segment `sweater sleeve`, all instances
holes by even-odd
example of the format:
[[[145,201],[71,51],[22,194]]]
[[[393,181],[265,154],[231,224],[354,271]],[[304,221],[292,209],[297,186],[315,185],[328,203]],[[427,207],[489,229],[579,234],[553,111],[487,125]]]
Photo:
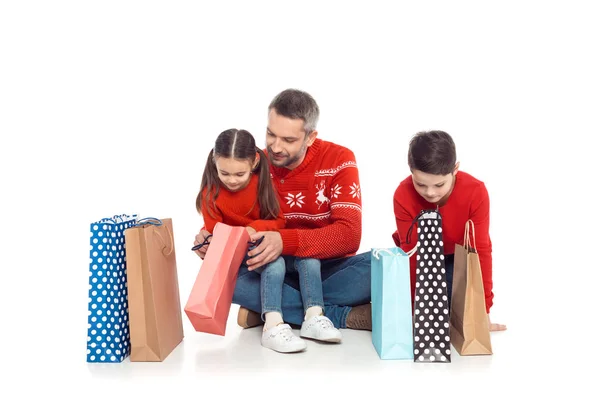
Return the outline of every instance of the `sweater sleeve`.
[[[247,226],[254,228],[257,232],[264,231],[276,231],[281,229],[285,227],[285,222],[284,215],[281,209],[280,210],[278,217],[275,219],[264,220],[264,219],[254,221]]]
[[[264,231],[277,231],[285,227],[285,219],[283,210],[280,206],[278,215],[276,219],[270,219],[266,220],[262,219],[251,222],[248,226],[254,228],[257,232]],[[278,193],[274,191],[278,201],[281,205],[281,199]]]
[[[333,176],[329,185],[330,189],[338,190],[339,194],[336,198],[331,198],[329,224],[323,227],[312,229],[284,229],[280,230],[283,243],[283,250],[282,254],[321,259],[326,259],[343,257],[357,252],[360,244],[362,229],[362,205],[358,170],[356,166],[355,155],[350,150],[346,150],[337,159],[337,165],[352,165],[341,169]]]
[[[208,204],[203,200],[202,207],[202,214],[204,221],[204,229],[205,229],[212,234],[215,226],[217,222],[223,222],[223,216],[221,212],[217,207],[213,207],[211,211],[212,211],[213,215],[209,215]]]
[[[484,288],[485,294],[486,307],[488,314],[493,303],[493,299],[492,260],[492,245],[489,233],[489,211],[490,207],[489,196],[485,186],[482,182],[479,187],[474,192],[469,215],[474,224],[475,232],[475,243],[480,262]]]

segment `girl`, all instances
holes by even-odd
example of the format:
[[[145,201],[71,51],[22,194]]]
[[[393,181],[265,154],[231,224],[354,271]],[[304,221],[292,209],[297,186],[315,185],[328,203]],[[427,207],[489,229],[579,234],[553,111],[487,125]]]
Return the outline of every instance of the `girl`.
[[[217,221],[232,226],[245,226],[249,234],[259,231],[277,230],[283,228],[285,223],[275,190],[272,186],[267,158],[264,153],[257,148],[253,136],[246,130],[230,129],[221,133],[216,140],[214,148],[209,153],[196,202],[197,211],[203,215],[206,230],[212,234]],[[283,258],[279,258],[255,271],[261,274],[261,319],[265,322],[261,343],[265,347],[284,353],[303,351],[306,347],[306,342],[294,334],[290,326],[283,321],[281,307],[283,286],[286,268]]]

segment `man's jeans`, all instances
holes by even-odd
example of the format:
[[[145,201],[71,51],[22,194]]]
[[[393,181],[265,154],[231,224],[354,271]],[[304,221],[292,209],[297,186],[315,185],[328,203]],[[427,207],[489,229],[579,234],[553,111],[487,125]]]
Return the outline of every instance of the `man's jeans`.
[[[371,299],[371,276],[370,251],[350,257],[336,259],[320,260],[323,305],[325,315],[331,320],[336,328],[346,328],[346,318],[352,306],[369,303]],[[292,256],[283,256],[286,266],[286,273],[282,290],[281,301],[281,308],[284,321],[296,325],[301,325],[304,319],[305,310],[312,305],[321,305],[312,302],[321,296],[315,288],[314,282],[302,287],[298,270],[302,271],[302,263],[308,263],[311,269],[316,264],[310,259],[297,258]],[[244,261],[240,268],[232,302],[262,315],[261,286],[261,274],[248,270]]]

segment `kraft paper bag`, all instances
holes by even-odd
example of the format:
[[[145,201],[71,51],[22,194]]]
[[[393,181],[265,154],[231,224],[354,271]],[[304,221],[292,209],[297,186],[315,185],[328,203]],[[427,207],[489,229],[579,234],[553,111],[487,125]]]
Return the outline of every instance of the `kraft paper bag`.
[[[473,221],[469,220],[465,225],[465,229],[463,245],[455,244],[455,250],[451,313],[451,343],[460,355],[492,355],[492,349],[485,302],[485,295],[480,264],[475,241],[475,230]],[[473,238],[471,242],[471,232]]]
[[[162,361],[183,341],[183,328],[172,220],[168,218],[163,219],[145,218],[124,232],[128,258],[127,267],[129,298],[129,308],[131,352],[130,357],[131,362]]]

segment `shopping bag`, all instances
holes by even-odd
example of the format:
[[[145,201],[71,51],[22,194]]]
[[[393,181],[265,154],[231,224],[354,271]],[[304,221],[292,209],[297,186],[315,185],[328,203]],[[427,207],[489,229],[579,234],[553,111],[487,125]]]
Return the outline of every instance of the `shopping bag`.
[[[463,245],[455,244],[454,271],[452,288],[451,315],[451,328],[450,335],[452,344],[460,355],[492,355],[492,349],[485,302],[485,295],[480,264],[475,241],[475,229],[473,221],[469,220],[465,225],[465,229]]]
[[[130,336],[128,322],[128,316],[126,256],[124,238],[124,231],[135,223],[136,215],[129,215],[123,214],[97,221],[90,224],[90,244],[88,317],[87,362],[96,362],[117,363],[122,361],[130,354]]]
[[[381,359],[413,359],[413,328],[409,260],[416,248],[407,254],[401,248],[393,248],[371,249],[371,296],[372,318],[372,342],[378,354]]]
[[[442,230],[442,219],[440,213],[436,210],[423,210],[416,218],[417,227],[418,249],[416,253],[416,275],[414,305],[414,327],[413,334],[415,362],[451,362],[449,311]]]
[[[249,235],[245,227],[234,227],[218,222],[215,226],[205,257],[193,286],[184,310],[190,321],[196,331],[225,336],[226,326],[231,306],[238,273],[241,265],[248,250]]]
[[[183,341],[183,328],[172,220],[168,218],[162,219],[146,218],[139,221],[132,227],[125,230],[125,241],[127,252],[127,269],[129,316],[131,351],[130,358],[131,362],[144,361],[162,361]]]

